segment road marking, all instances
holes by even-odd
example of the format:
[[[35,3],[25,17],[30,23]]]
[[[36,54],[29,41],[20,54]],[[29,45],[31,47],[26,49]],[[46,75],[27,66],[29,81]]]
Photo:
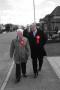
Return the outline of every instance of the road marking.
[[[4,90],[8,81],[11,74],[12,70],[14,66],[14,60],[10,68],[5,80],[4,81],[2,85],[0,90]]]

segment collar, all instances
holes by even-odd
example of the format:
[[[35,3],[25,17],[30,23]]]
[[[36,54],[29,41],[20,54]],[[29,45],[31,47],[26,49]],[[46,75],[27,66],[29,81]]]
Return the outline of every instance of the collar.
[[[33,32],[36,33],[37,33],[37,29]]]
[[[35,36],[37,32],[37,28],[33,33],[34,37]]]

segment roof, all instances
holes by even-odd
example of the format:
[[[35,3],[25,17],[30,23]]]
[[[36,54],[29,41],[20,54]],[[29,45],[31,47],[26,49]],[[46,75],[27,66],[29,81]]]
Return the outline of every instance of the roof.
[[[52,11],[51,15],[60,16],[60,6],[58,6]]]

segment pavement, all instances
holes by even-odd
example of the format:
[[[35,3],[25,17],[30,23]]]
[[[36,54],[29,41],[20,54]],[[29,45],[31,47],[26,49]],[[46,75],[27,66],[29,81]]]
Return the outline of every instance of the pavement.
[[[12,39],[15,38],[16,34],[16,32],[14,32],[12,33],[4,34],[0,35],[0,90],[60,90],[60,43],[55,43],[49,44],[46,46],[47,56],[49,57],[44,57],[44,61],[41,72],[39,72],[39,74],[37,78],[35,80],[33,77],[32,63],[31,58],[28,60],[27,67],[27,73],[28,77],[26,78],[24,78],[22,77],[20,82],[17,84],[15,82],[15,65],[13,61],[14,60],[9,60],[9,50],[10,44]]]
[[[26,78],[21,77],[21,81],[20,82],[16,84],[15,81],[15,64],[14,64],[9,78],[8,79],[5,87],[3,86],[5,85],[2,85],[3,89],[2,87],[1,90],[60,90],[60,74],[58,73],[60,70],[59,69],[60,63],[59,59],[60,61],[60,57],[46,57],[45,56],[44,61],[41,72],[39,72],[39,74],[37,78],[35,80],[33,77],[33,73],[31,60],[32,59],[28,60],[27,67],[27,73],[28,77]]]

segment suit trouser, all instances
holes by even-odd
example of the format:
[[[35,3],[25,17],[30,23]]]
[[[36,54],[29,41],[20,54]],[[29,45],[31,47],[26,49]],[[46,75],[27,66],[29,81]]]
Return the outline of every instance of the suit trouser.
[[[26,73],[26,63],[22,63],[20,64],[16,64],[16,79],[20,79],[21,77],[21,71],[22,69],[22,74],[25,75]]]
[[[18,79],[18,81],[21,77],[21,64],[16,64],[16,79]]]
[[[33,69],[34,73],[37,73],[37,58],[39,61],[39,67],[40,71],[43,63],[43,56],[41,56],[37,55],[39,56],[34,56],[32,57],[32,61]]]
[[[24,76],[26,73],[26,63],[21,63],[22,73]]]
[[[39,70],[41,70],[43,62],[43,56],[38,56],[39,66]]]

